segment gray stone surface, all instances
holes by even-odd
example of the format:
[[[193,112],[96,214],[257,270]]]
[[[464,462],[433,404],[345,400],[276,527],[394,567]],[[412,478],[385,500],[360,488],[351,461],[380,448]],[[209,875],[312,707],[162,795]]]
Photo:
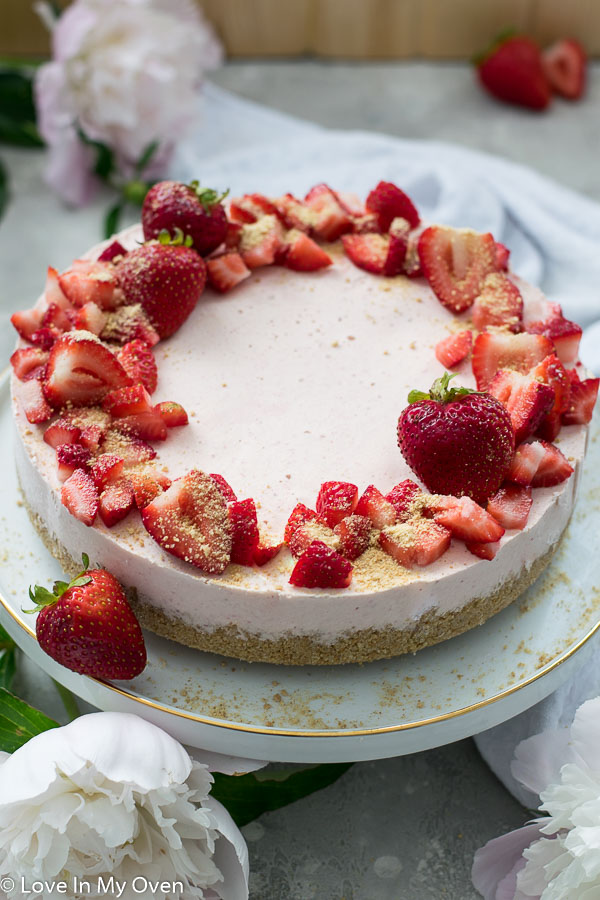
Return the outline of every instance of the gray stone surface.
[[[333,786],[287,808],[265,815],[244,829],[250,850],[253,900],[471,900],[476,897],[469,875],[473,852],[489,838],[523,824],[529,816],[488,770],[469,740],[438,749],[392,760],[357,764]],[[332,127],[369,129],[409,137],[442,139],[501,154],[530,166],[600,200],[600,170],[595,161],[600,130],[600,66],[592,70],[588,97],[580,104],[555,103],[551,112],[541,115],[498,105],[479,91],[468,66],[457,64],[329,64],[313,62],[231,63],[213,77],[217,83],[248,98]],[[14,340],[5,320],[11,310],[30,304],[42,289],[44,265],[67,266],[76,247],[87,247],[101,237],[101,219],[110,199],[106,193],[81,212],[66,211],[41,181],[43,158],[40,152],[0,148],[0,155],[9,169],[13,200],[0,229],[0,354],[6,362]],[[20,669],[17,690],[51,714],[64,718],[59,699],[46,676],[27,661]]]

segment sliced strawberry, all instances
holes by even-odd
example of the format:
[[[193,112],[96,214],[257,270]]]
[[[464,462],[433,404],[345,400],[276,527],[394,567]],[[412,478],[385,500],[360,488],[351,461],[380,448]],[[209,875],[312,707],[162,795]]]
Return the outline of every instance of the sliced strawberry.
[[[48,403],[45,397],[41,381],[37,379],[32,379],[22,383],[19,394],[27,420],[33,424],[37,424],[47,421],[53,415],[54,411]]]
[[[128,251],[121,245],[119,241],[114,240],[106,247],[98,257],[98,262],[113,262],[117,257],[124,256]]]
[[[160,335],[151,323],[150,319],[140,303],[123,306],[116,310],[108,312],[107,319],[101,334],[103,340],[123,344],[140,340],[149,347],[156,345],[160,339]]]
[[[134,492],[135,504],[139,510],[143,509],[165,490],[171,486],[171,481],[164,475],[158,473],[132,472],[126,474],[132,486]]]
[[[495,556],[500,546],[500,542],[466,542],[466,549],[474,555],[481,559],[488,560],[492,560]]]
[[[45,312],[41,309],[36,307],[31,309],[18,311],[11,315],[10,320],[12,324],[20,336],[25,340],[30,340],[32,336],[42,328],[42,319]]]
[[[283,542],[276,545],[262,546],[257,547],[254,552],[253,561],[256,566],[261,567],[265,565],[269,562],[280,552],[284,545]]]
[[[384,497],[394,506],[398,519],[402,521],[407,518],[410,513],[410,508],[413,501],[421,494],[421,490],[417,484],[410,479],[406,479],[393,487],[392,490]]]
[[[297,528],[309,521],[314,520],[317,516],[316,512],[299,502],[294,508],[288,519],[284,532],[284,543],[289,544],[290,540]]]
[[[91,455],[89,450],[80,444],[72,443],[67,443],[56,448],[59,480],[64,481],[77,469],[87,470]]]
[[[567,410],[562,413],[562,420],[565,425],[586,424],[590,422],[592,417],[598,393],[600,382],[600,378],[592,378],[582,381],[572,382],[571,385],[569,401]]]
[[[275,199],[274,203],[285,226],[290,229],[296,229],[308,233],[317,217],[316,212],[289,193]]]
[[[319,520],[312,520],[306,522],[295,529],[289,540],[289,549],[293,556],[300,557],[314,541],[319,541],[334,550],[338,550],[340,545],[340,540],[337,533],[331,528],[323,522]]]
[[[237,198],[232,199],[230,205],[230,217],[234,222],[244,224],[255,222],[266,215],[274,215],[280,217],[279,211],[273,202],[263,195],[256,193]]]
[[[102,402],[102,408],[111,415],[112,418],[119,418],[140,413],[151,412],[153,409],[151,398],[148,392],[142,384],[139,383],[134,385],[130,385],[110,392],[106,394]]]
[[[228,221],[227,226],[227,231],[224,243],[226,250],[238,250],[241,237],[242,226],[240,223]]]
[[[243,260],[248,269],[252,269],[273,264],[282,246],[284,233],[283,228],[278,218],[274,215],[268,215],[253,223],[243,225],[240,240],[240,253]]]
[[[378,217],[373,213],[366,213],[358,217],[353,216],[353,233],[360,234],[381,233]]]
[[[68,313],[57,304],[53,302],[47,306],[42,316],[41,323],[41,328],[48,328],[54,332],[61,332],[69,331],[73,328],[74,320],[72,321]]]
[[[496,245],[491,233],[482,234],[466,229],[456,229],[445,226],[430,226],[422,232],[419,239],[418,250],[422,270],[432,289],[442,304],[454,313],[463,312],[471,306],[481,290],[485,277],[496,269]]]
[[[89,331],[96,335],[100,335],[107,324],[108,314],[99,308],[96,303],[90,301],[82,306],[77,312],[75,319],[75,328]]]
[[[536,432],[539,437],[551,442],[558,436],[562,423],[562,413],[568,409],[571,392],[571,381],[566,370],[556,355],[552,354],[546,358],[532,370],[532,375],[539,380],[551,386],[554,391],[554,403],[550,410],[541,422]]]
[[[302,555],[296,564],[291,574],[289,581],[293,586],[309,588],[338,589],[348,587],[351,581],[353,568],[349,561],[320,541],[314,541]]]
[[[158,372],[156,362],[152,350],[143,340],[136,339],[126,343],[117,353],[117,358],[134,384],[141,383],[151,395],[157,388]]]
[[[330,481],[322,484],[316,502],[316,511],[319,517],[332,529],[344,517],[350,515],[354,512],[358,499],[358,489],[355,484],[335,481]]]
[[[57,270],[48,266],[44,291],[44,308],[48,308],[53,303],[66,312],[72,312],[74,308],[72,304],[63,292],[59,283],[59,276]]]
[[[355,220],[363,216],[367,213],[366,205],[362,202],[356,194],[352,192],[341,191],[337,191],[336,196],[338,201],[344,210],[346,212]]]
[[[304,202],[314,215],[312,226],[316,236],[325,241],[334,241],[338,239],[344,234],[352,230],[353,226],[352,218],[345,210],[335,192],[325,184],[318,184],[307,193]]]
[[[44,441],[55,449],[62,445],[80,443],[81,433],[81,429],[72,423],[67,419],[59,419],[48,427],[44,433]]]
[[[109,429],[105,434],[102,444],[103,452],[114,454],[122,458],[126,469],[130,467],[149,462],[156,457],[156,450],[146,441],[137,437],[129,432],[122,430],[121,423],[125,420],[120,420],[117,424]]]
[[[509,266],[510,251],[502,242],[496,242],[496,269],[499,271],[507,271]]]
[[[582,331],[579,325],[564,318],[560,312],[543,321],[531,322],[526,325],[526,331],[532,334],[543,335],[553,343],[557,356],[564,365],[573,363],[577,360]]]
[[[220,292],[227,292],[251,275],[251,272],[238,252],[229,252],[213,258],[206,260],[207,273],[209,282],[211,286]]]
[[[496,373],[501,369],[509,369],[526,374],[534,366],[553,353],[553,343],[545,336],[525,333],[513,334],[502,332],[484,332],[475,339],[472,355],[472,368],[477,384],[478,390],[486,390]]]
[[[284,264],[287,268],[297,271],[315,271],[329,266],[333,263],[331,257],[314,241],[303,232],[293,228],[286,236],[285,240],[287,248],[284,258]]]
[[[522,485],[535,487],[554,486],[568,479],[574,470],[562,453],[556,446],[540,439],[534,442],[521,444],[517,449],[510,468],[507,474],[507,480]]]
[[[85,408],[68,409],[62,412],[61,417],[58,421],[75,427],[80,430],[80,437],[77,441],[95,453],[105,437],[111,423],[110,416],[98,408]]]
[[[43,350],[50,350],[61,333],[55,329],[45,327],[41,327],[32,333],[28,340],[33,344]]]
[[[226,504],[215,482],[207,475],[197,470],[193,470],[185,476],[176,480],[169,488],[141,510],[143,524],[154,540],[168,552],[210,574],[218,574],[224,571],[230,560],[232,542],[231,527]]]
[[[105,525],[110,528],[126,517],[136,504],[134,489],[132,484],[126,477],[109,484],[100,495],[98,511],[101,518]]]
[[[154,442],[167,440],[168,434],[168,429],[161,415],[152,409],[148,412],[142,412],[124,416],[115,420],[116,427],[125,434],[144,441]]]
[[[473,326],[481,332],[490,327],[504,327],[515,333],[522,331],[523,315],[523,299],[516,285],[502,272],[495,272],[486,276],[481,287],[481,291],[474,301],[472,312]]]
[[[61,489],[61,501],[71,514],[87,526],[92,526],[98,511],[99,498],[97,489],[91,476],[81,469],[76,469],[64,483]]]
[[[103,491],[110,484],[120,480],[123,476],[124,462],[122,458],[114,454],[106,453],[102,453],[90,464],[90,473],[98,490]]]
[[[110,390],[124,386],[130,383],[129,377],[115,356],[93,335],[84,331],[73,331],[62,335],[56,342],[50,352],[44,389],[45,397],[52,406],[61,407],[68,404],[77,405],[89,405],[99,402]]]
[[[435,521],[449,529],[453,536],[464,541],[485,543],[494,542],[501,538],[505,530],[494,517],[469,497],[465,496],[459,498],[449,497],[437,502],[435,508]]]
[[[345,253],[356,266],[374,274],[392,276],[401,273],[406,252],[406,243],[403,236],[399,237],[374,233],[365,234],[349,234],[342,237],[343,244]]]
[[[232,537],[231,562],[247,566],[252,566],[254,562],[254,556],[258,548],[260,539],[257,518],[256,506],[253,498],[240,501],[235,501],[229,504],[228,511]]]
[[[553,407],[555,400],[555,392],[553,387],[537,380],[533,374],[524,375],[510,370],[500,370],[493,378],[487,389],[489,393],[505,405],[510,415],[512,424],[515,434],[515,440],[517,444],[521,443],[524,439],[535,432],[545,417]]]
[[[532,488],[508,483],[503,485],[495,495],[488,500],[487,511],[506,529],[515,529],[522,530],[526,525],[532,503]]]
[[[435,355],[439,362],[446,368],[452,368],[460,363],[468,356],[471,351],[473,340],[471,330],[466,330],[449,335],[437,343],[435,349]]]
[[[544,418],[536,430],[535,435],[551,443],[557,438],[561,430],[563,422],[561,414],[551,410]]]
[[[366,517],[369,519],[373,526],[380,529],[395,523],[397,516],[395,506],[373,485],[369,485],[365,490],[358,501],[354,511],[357,516]]]
[[[44,373],[49,353],[38,347],[30,347],[16,350],[10,357],[10,362],[13,368],[15,375],[19,380],[24,381],[42,377]]]
[[[376,187],[368,194],[366,202],[366,209],[377,216],[379,227],[382,232],[387,232],[393,219],[401,217],[407,220],[411,228],[416,228],[420,223],[419,213],[408,195],[391,182],[380,181]]]
[[[64,294],[73,306],[80,307],[91,301],[104,310],[112,310],[123,304],[125,298],[123,292],[119,287],[115,268],[111,263],[95,260],[75,260],[70,268],[58,276],[59,285]]]
[[[436,522],[426,519],[414,519],[385,528],[379,535],[379,542],[383,550],[405,568],[422,567],[430,564],[437,560],[449,547],[451,540],[451,534],[449,530]]]
[[[233,502],[237,500],[237,496],[229,484],[222,475],[213,473],[209,475],[213,480],[227,503]]]
[[[172,401],[164,401],[155,405],[154,410],[159,413],[165,424],[169,428],[183,426],[188,424],[188,416],[186,411],[179,403]]]
[[[417,230],[410,233],[408,238],[406,254],[403,266],[403,273],[410,278],[417,278],[423,275],[418,249],[418,245],[421,231]]]
[[[555,42],[542,52],[542,62],[545,75],[553,91],[570,100],[579,100],[585,91],[586,79],[586,68],[587,58],[585,50],[579,42],[573,39],[564,38]]]
[[[371,540],[372,528],[372,520],[364,515],[352,514],[341,521],[336,525],[334,531],[339,540],[339,551],[346,559],[353,560],[357,558],[368,549]]]

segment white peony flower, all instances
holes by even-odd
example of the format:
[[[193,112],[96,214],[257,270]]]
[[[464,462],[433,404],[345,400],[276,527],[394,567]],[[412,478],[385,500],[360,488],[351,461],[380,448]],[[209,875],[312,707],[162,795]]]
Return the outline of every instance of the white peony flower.
[[[88,199],[95,180],[92,169],[95,153],[80,142],[79,129],[90,139],[107,145],[115,152],[119,174],[130,178],[136,163],[149,145],[157,141],[160,146],[146,175],[160,175],[177,141],[196,115],[198,94],[203,71],[216,67],[222,59],[222,47],[193,0],[75,0],[56,21],[52,31],[53,61],[40,67],[36,76],[36,100],[39,130],[49,146],[48,181],[68,203],[80,205]]]
[[[137,716],[124,713],[99,712],[80,717],[68,725],[39,734],[14,753],[0,758],[0,885],[6,889],[7,878],[14,880],[14,888],[7,890],[8,898],[23,897],[23,887],[34,891],[30,896],[45,900],[58,895],[51,885],[61,882],[70,886],[66,896],[78,898],[77,881],[87,881],[92,888],[80,891],[86,897],[106,896],[105,886],[113,877],[113,884],[123,885],[122,900],[146,896],[162,900],[248,900],[248,862],[245,841],[224,807],[208,795],[213,780],[207,765],[192,760],[184,748],[164,731]],[[263,764],[235,759],[234,767],[255,768]],[[152,883],[146,893],[140,893],[141,877]],[[47,883],[37,888],[35,882]]]
[[[570,729],[550,731],[532,737],[518,745],[512,767],[512,775],[540,797],[540,810],[548,814],[535,820],[532,824],[490,841],[476,854],[473,867],[473,883],[486,900],[596,900],[600,897],[600,697],[583,704],[577,711]]]

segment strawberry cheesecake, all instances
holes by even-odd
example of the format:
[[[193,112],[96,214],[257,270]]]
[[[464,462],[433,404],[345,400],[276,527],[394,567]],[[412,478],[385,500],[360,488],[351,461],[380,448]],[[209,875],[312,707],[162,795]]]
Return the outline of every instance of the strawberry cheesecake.
[[[251,194],[231,200],[199,185],[162,182],[149,190],[140,224],[95,247],[61,274],[49,268],[45,290],[35,306],[11,317],[20,339],[12,359],[16,468],[30,518],[52,552],[72,574],[79,571],[82,551],[125,586],[138,621],[149,630],[193,647],[246,660],[290,664],[330,664],[367,661],[413,651],[462,633],[503,609],[534,581],[553,556],[571,515],[599,380],[587,377],[578,361],[579,327],[509,269],[509,251],[489,234],[422,223],[411,198],[393,184],[380,181],[364,202],[319,184],[302,199]]]

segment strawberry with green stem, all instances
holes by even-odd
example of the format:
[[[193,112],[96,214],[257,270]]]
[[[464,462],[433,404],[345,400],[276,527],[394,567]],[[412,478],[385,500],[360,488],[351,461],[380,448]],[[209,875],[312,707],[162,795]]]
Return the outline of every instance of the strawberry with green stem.
[[[228,225],[226,212],[222,203],[229,191],[220,194],[211,188],[201,187],[198,181],[194,180],[188,185],[173,181],[165,181],[155,184],[148,192],[144,200],[141,216],[145,240],[149,241],[158,237],[161,231],[165,230],[173,236],[178,228],[190,239],[190,245],[202,256],[208,255],[225,241]]]

